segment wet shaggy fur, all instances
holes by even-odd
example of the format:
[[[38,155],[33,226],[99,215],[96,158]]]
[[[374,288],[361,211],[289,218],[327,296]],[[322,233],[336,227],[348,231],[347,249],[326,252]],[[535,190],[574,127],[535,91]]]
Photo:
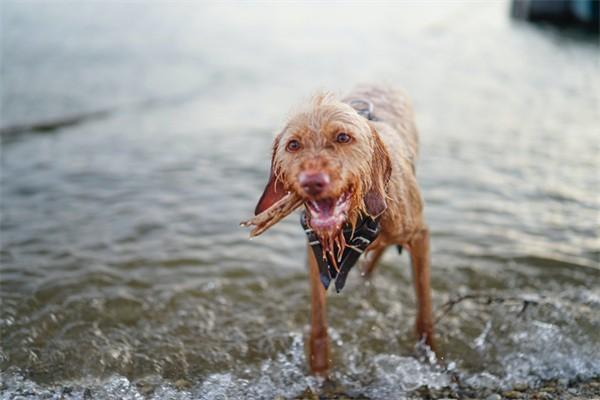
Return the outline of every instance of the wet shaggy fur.
[[[282,132],[275,139],[273,151],[273,172],[286,191],[292,191],[305,196],[297,178],[302,171],[313,169],[325,171],[331,178],[331,184],[322,197],[339,197],[349,186],[353,188],[349,220],[354,223],[360,211],[372,215],[382,213],[382,234],[371,249],[392,244],[406,244],[414,234],[419,232],[424,226],[422,213],[423,205],[416,181],[414,164],[418,150],[418,139],[411,106],[405,96],[397,90],[374,87],[359,87],[343,100],[338,100],[331,94],[322,94],[315,96],[307,108],[293,116]],[[347,103],[354,99],[367,100],[373,102],[373,121],[366,119]],[[384,202],[386,210],[370,209],[364,200],[367,195],[376,202],[380,200]],[[294,139],[299,140],[302,145],[300,152],[287,153],[285,144]],[[351,143],[341,144],[335,142],[335,135],[343,131],[352,137]]]
[[[327,174],[330,179],[323,192],[318,193],[317,198],[338,198],[345,193],[352,193],[346,221],[355,224],[360,213],[381,217],[381,234],[369,247],[363,272],[367,275],[371,273],[386,247],[399,244],[410,252],[417,305],[416,328],[418,336],[433,348],[433,323],[431,315],[431,299],[429,281],[429,236],[423,215],[423,203],[415,176],[415,162],[418,151],[418,137],[412,109],[406,97],[399,91],[391,88],[374,86],[360,86],[340,101],[331,94],[318,94],[306,107],[295,114],[274,141],[270,179],[256,209],[257,214],[267,209],[289,193],[307,202],[311,200],[300,183],[301,174],[309,171]],[[311,288],[311,333],[308,345],[309,364],[313,373],[327,375],[329,368],[329,342],[327,334],[326,305],[326,292],[320,281],[317,263],[309,247],[307,255]],[[361,115],[350,105],[353,100],[370,102],[373,106],[372,121]],[[347,143],[341,143],[335,139],[341,133],[346,133],[352,139]],[[293,140],[299,142],[300,148],[289,149],[288,144]]]

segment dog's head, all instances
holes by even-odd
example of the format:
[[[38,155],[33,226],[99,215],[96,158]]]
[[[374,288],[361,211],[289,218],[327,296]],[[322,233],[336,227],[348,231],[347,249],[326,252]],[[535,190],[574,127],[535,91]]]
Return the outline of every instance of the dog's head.
[[[365,213],[375,218],[386,210],[386,188],[391,172],[391,164],[387,151],[378,134],[364,117],[360,116],[354,108],[337,100],[329,94],[315,96],[308,109],[295,115],[274,141],[270,179],[255,211],[256,215],[267,209],[291,190],[303,198],[307,210],[308,222],[320,238],[337,238],[345,222],[355,223],[359,213]]]

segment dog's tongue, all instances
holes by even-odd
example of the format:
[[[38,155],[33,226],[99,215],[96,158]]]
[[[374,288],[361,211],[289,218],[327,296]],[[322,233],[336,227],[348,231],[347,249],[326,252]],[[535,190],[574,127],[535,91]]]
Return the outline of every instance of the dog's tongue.
[[[331,234],[339,230],[343,224],[346,216],[345,214],[347,206],[345,201],[345,197],[338,199],[329,199],[313,200],[308,202],[308,206],[310,213],[310,224],[313,229],[322,232],[328,232]]]
[[[318,216],[321,218],[331,217],[333,215],[334,209],[334,204],[333,200],[329,199],[326,199],[322,200],[314,201],[315,206]]]

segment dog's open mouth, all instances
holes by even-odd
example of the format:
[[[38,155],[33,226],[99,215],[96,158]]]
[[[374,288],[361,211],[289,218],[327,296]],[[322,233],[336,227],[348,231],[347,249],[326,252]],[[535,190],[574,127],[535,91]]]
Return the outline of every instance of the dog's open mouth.
[[[342,229],[348,218],[348,214],[350,209],[352,194],[352,190],[349,189],[336,198],[325,198],[317,200],[311,199],[305,200],[305,204],[308,211],[307,223],[313,229],[321,244],[324,258],[329,255],[333,265],[337,270],[337,264],[346,246],[346,241],[342,233]]]
[[[352,191],[348,190],[343,193],[339,198],[327,198],[316,200],[306,200],[305,204],[309,212],[309,224],[320,236],[324,235],[333,236],[340,231],[347,219],[350,206]]]

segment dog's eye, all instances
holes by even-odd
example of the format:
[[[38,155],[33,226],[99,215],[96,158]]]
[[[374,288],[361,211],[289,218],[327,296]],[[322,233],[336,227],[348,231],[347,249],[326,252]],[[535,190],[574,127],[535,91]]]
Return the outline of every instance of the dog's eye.
[[[300,141],[293,139],[287,143],[286,149],[290,152],[293,152],[298,151],[301,147]]]
[[[336,137],[336,142],[341,143],[348,143],[351,141],[351,137],[346,133],[342,132],[343,133],[339,133]]]

